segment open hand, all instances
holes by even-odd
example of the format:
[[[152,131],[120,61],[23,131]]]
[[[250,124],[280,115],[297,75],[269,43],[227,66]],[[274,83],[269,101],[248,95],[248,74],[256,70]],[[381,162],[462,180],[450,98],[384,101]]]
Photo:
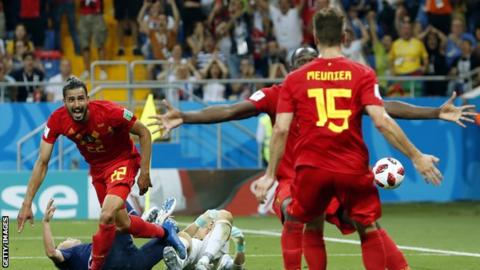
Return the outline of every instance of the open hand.
[[[176,108],[171,105],[167,100],[162,100],[162,102],[165,106],[167,110],[164,114],[152,116],[149,118],[157,120],[156,121],[149,123],[148,126],[158,126],[158,128],[151,133],[163,132],[163,137],[166,137],[171,130],[179,126],[183,123],[182,115],[180,111]]]
[[[437,168],[436,165],[439,161],[437,157],[430,155],[421,154],[420,156],[413,160],[414,165],[417,170],[425,179],[428,183],[431,183],[435,185],[440,185],[441,182],[443,177],[441,173]]]
[[[458,107],[452,104],[456,97],[456,92],[453,92],[452,96],[440,107],[439,118],[448,121],[455,122],[460,126],[466,128],[464,121],[475,123],[474,118],[478,113],[471,111],[471,110],[475,109],[475,105],[466,105]]]

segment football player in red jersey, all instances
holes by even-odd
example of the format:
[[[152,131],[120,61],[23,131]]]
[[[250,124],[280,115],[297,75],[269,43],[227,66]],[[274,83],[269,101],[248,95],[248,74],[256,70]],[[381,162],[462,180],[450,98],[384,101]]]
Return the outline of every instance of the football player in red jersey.
[[[366,269],[386,269],[389,249],[386,232],[376,226],[376,220],[382,215],[378,192],[373,184],[373,175],[368,166],[368,151],[363,141],[361,127],[361,117],[365,110],[375,125],[388,141],[408,157],[428,182],[437,185],[441,183],[442,175],[434,165],[439,161],[436,157],[421,153],[408,139],[402,130],[384,109],[375,74],[370,68],[352,61],[342,56],[340,46],[342,41],[343,23],[343,16],[333,9],[318,11],[314,18],[315,38],[318,49],[322,52],[320,57],[289,74],[285,80],[279,97],[276,121],[271,142],[271,159],[265,175],[257,186],[257,198],[262,199],[266,191],[274,182],[277,169],[284,151],[291,123],[294,118],[299,135],[295,145],[295,179],[292,184],[292,201],[287,208],[288,214],[303,222],[311,222],[324,214],[332,198],[337,198],[360,234],[363,262]],[[313,261],[307,260],[310,269],[326,269],[326,255],[323,239],[323,231],[319,230],[315,237],[318,241],[315,246],[304,248],[305,255],[313,249],[317,258]]]
[[[159,130],[165,128],[167,132],[183,124],[203,124],[216,123],[243,119],[255,116],[261,113],[267,113],[274,124],[278,98],[281,85],[275,85],[257,91],[247,100],[232,104],[211,106],[199,111],[187,112],[182,112],[165,102],[167,109],[166,114],[154,116],[157,120],[153,125],[159,125]],[[279,185],[276,190],[273,209],[284,225],[282,232],[282,249],[285,269],[291,270],[301,269],[302,240],[303,224],[289,219],[285,212],[286,202],[290,195],[290,186],[295,174],[291,151],[293,147],[287,148],[276,175]],[[454,107],[453,103],[454,95],[448,101],[439,108],[419,107],[402,102],[394,101],[385,101],[385,108],[390,115],[397,118],[414,119],[441,119],[454,122],[464,127],[463,121],[472,121],[469,117],[473,114],[467,111],[471,106]],[[343,233],[349,233],[354,231],[353,227],[339,218],[340,206],[337,200],[332,200],[327,212],[327,221],[336,224]],[[292,55],[291,68],[296,69],[316,58],[319,54],[311,47],[301,47]],[[287,140],[296,140],[297,133],[292,129]],[[313,227],[308,225],[305,238],[310,238],[308,228]],[[311,224],[315,228],[316,224]]]
[[[127,232],[137,237],[151,238],[150,237],[166,238],[179,251],[179,255],[184,258],[185,252],[184,247],[175,235],[169,234],[161,227],[144,221],[139,216],[129,216],[125,208],[125,201],[140,169],[138,184],[141,196],[145,193],[151,185],[150,176],[151,138],[149,130],[128,110],[114,103],[107,101],[89,101],[85,83],[72,76],[67,81],[63,89],[64,102],[65,106],[54,111],[48,119],[40,145],[39,156],[34,166],[25,197],[17,218],[19,233],[23,230],[24,224],[28,219],[33,224],[32,201],[45,177],[55,141],[60,135],[64,135],[74,142],[89,165],[93,185],[102,208],[97,233],[93,236],[92,261],[91,269],[101,269],[115,237],[115,230]],[[130,133],[137,135],[140,143],[141,153],[139,154],[130,137]]]

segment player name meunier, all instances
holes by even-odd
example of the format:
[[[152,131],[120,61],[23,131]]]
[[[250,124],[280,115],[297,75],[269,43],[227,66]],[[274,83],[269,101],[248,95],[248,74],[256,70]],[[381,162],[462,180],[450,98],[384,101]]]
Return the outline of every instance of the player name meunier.
[[[330,81],[349,80],[353,79],[352,78],[352,76],[351,71],[310,71],[308,72],[307,73],[307,80]]]

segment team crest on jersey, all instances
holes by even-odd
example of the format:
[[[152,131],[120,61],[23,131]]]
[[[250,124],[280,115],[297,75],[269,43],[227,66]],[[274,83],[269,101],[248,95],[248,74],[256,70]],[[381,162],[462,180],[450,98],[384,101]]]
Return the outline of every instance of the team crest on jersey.
[[[250,99],[257,102],[263,98],[265,97],[265,95],[263,91],[259,90],[257,91],[251,95],[249,99]]]
[[[132,119],[133,115],[134,114],[130,111],[126,109],[124,109],[123,116],[123,118],[129,121]]]
[[[50,131],[50,128],[47,126],[45,126],[44,133],[44,137],[47,138],[48,138],[48,135]]]

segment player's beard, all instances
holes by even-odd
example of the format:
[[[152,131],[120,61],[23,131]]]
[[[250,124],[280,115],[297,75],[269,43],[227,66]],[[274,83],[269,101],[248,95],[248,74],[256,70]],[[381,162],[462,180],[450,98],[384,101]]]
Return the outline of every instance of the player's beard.
[[[83,121],[85,119],[87,111],[87,106],[83,106],[85,107],[73,108],[69,109],[70,116],[71,116],[74,121],[79,122]]]

